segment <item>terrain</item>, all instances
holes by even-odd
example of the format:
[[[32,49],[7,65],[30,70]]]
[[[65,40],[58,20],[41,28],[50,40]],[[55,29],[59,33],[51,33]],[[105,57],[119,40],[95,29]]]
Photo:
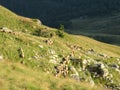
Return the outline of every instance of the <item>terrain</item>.
[[[64,32],[64,28],[54,29],[56,28],[51,28],[42,24],[42,22],[38,19],[28,18],[17,15],[0,5],[0,71],[0,89],[3,90],[101,90],[112,89],[119,90],[120,88],[120,47],[100,42],[90,38],[80,35],[79,36],[70,34]]]
[[[104,16],[113,15],[111,14],[119,13],[120,9],[120,1],[118,0],[85,0],[36,0],[29,2],[29,0],[23,0],[19,1],[13,0],[1,0],[0,3],[2,5],[17,13],[17,14],[29,17],[36,17],[40,19],[44,24],[52,26],[52,27],[59,26],[59,24],[64,24],[66,23],[64,22],[69,23],[64,26],[68,27],[66,26],[69,24],[71,19],[79,18],[81,17],[85,18],[89,17]]]
[[[81,19],[79,18],[71,20],[72,24],[72,25],[71,29],[67,29],[66,31],[73,34],[80,34],[85,35],[98,40],[101,41],[108,43],[119,45],[120,45],[120,28],[119,26],[120,14],[118,13],[112,16],[97,17],[95,18]]]
[[[0,0],[0,4],[6,7],[20,15],[29,17],[34,18],[39,18],[42,22],[44,24],[52,27],[56,27],[59,28],[59,25],[62,24],[65,26],[65,31],[67,31],[69,33],[75,34],[84,35],[88,36],[100,41],[107,43],[118,45],[120,45],[120,35],[119,18],[120,12],[119,14],[120,8],[120,1],[118,0],[36,0],[28,2],[30,1],[28,0],[22,0],[18,1],[14,0]]]

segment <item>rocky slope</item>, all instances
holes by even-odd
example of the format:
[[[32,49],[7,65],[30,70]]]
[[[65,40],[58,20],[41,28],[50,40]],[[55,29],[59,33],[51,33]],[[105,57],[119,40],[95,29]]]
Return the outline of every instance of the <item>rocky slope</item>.
[[[120,12],[119,14],[120,8],[120,1],[118,0],[76,0],[36,0],[29,2],[29,0],[22,0],[18,1],[12,0],[1,0],[0,3],[0,4],[21,15],[34,18],[35,17],[39,18],[45,24],[54,27],[59,27],[60,24],[63,24],[67,30],[64,31],[68,31],[66,32],[74,34],[85,35],[91,37],[95,39],[103,42],[112,44],[116,45],[120,45],[119,41],[120,37],[120,28],[119,24],[120,18]]]
[[[1,73],[0,74],[0,88],[3,89],[7,90],[11,89],[14,90],[18,89],[23,90],[23,89],[34,90],[61,90],[61,88],[64,90],[84,90],[82,89],[89,90],[101,90],[107,89],[120,90],[120,77],[119,79],[120,73],[120,47],[118,46],[111,45],[96,41],[87,37],[81,36],[71,35],[59,30],[42,25],[38,19],[31,19],[19,16],[0,6],[0,28],[1,26],[0,33],[0,69],[2,69]]]

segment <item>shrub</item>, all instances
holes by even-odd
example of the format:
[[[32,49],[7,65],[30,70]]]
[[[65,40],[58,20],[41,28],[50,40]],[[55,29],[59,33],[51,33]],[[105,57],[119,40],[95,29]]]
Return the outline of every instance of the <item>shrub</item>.
[[[34,35],[40,36],[44,37],[51,38],[54,36],[55,36],[55,32],[51,30],[43,30],[39,29],[35,31]]]
[[[59,30],[57,30],[56,35],[57,35],[62,38],[64,37],[64,32]]]

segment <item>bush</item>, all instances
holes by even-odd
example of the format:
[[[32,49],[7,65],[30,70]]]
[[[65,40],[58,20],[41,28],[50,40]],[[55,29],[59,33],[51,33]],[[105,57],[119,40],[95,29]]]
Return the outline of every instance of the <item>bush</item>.
[[[57,30],[56,35],[57,35],[62,38],[64,37],[64,32],[59,30]]]
[[[43,30],[39,29],[35,31],[34,35],[39,36],[50,38],[53,38],[51,37],[55,36],[55,32],[51,30]]]

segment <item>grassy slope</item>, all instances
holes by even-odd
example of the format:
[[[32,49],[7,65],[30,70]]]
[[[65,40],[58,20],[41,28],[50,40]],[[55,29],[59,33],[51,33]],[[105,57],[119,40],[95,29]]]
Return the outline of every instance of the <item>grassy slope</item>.
[[[93,37],[98,40],[110,43],[116,44],[120,44],[119,42],[120,38],[120,29],[119,31],[120,27],[119,23],[120,18],[120,14],[118,13],[112,16],[106,17],[108,16],[100,17],[91,18],[81,19],[75,19],[71,20],[73,24],[73,30],[69,31],[72,33],[77,34],[81,34]]]
[[[42,37],[34,36],[33,35],[28,33],[29,32],[31,33],[35,31],[33,30],[39,29],[44,27],[46,26],[41,25],[39,26],[34,22],[30,19],[23,18],[24,22],[24,24],[21,20],[22,17],[20,17],[12,13],[4,8],[0,6],[0,27],[4,26],[12,29],[16,31],[17,32],[21,32],[20,35],[14,35],[0,32],[0,55],[3,55],[4,59],[4,60],[0,62],[0,71],[1,69],[0,76],[0,87],[1,89],[10,90],[18,89],[23,90],[21,89],[36,90],[61,90],[61,87],[66,90],[82,90],[83,88],[86,90],[96,90],[96,87],[90,88],[88,83],[87,86],[84,82],[83,84],[75,82],[75,81],[68,78],[66,79],[62,78],[62,79],[51,76],[52,71],[54,73],[53,66],[49,61],[49,56],[51,55],[48,50],[53,50],[55,51],[57,55],[67,55],[71,53],[71,49],[65,43],[69,43],[73,45],[77,45],[81,46],[87,50],[88,49],[92,48],[96,50],[97,52],[101,52],[105,53],[110,56],[116,57],[120,57],[120,47],[107,44],[99,42],[89,38],[83,36],[79,36],[69,35],[64,33],[65,37],[61,38],[55,35],[52,39],[54,41],[53,45],[49,45],[44,42],[47,38]],[[21,46],[25,54],[25,58],[23,58],[23,59],[19,57],[18,50]],[[36,54],[40,56],[37,60],[33,58]],[[31,30],[27,32],[23,32],[23,28],[24,29]],[[24,61],[24,65],[19,64],[22,61]],[[38,28],[34,28],[30,25],[34,25]],[[43,48],[40,48],[39,45],[43,45]],[[45,72],[49,72],[50,74],[46,74]],[[79,56],[79,52],[75,52],[78,54]],[[51,29],[53,28],[49,28],[49,30]],[[97,89],[99,90],[98,86]]]
[[[59,90],[63,89],[68,90],[84,90],[82,89],[87,90],[89,87],[89,89],[90,90],[96,90],[96,88],[95,86],[94,89],[91,87],[88,86],[90,85],[88,84],[82,83],[80,84],[73,80],[68,78],[69,79],[64,79],[56,78],[53,76],[47,73],[45,73],[35,69],[31,69],[25,66],[18,63],[12,63],[8,61],[3,62],[5,63],[0,63],[0,71],[1,69],[0,76],[0,89],[3,90]],[[99,90],[102,88],[97,88]]]

